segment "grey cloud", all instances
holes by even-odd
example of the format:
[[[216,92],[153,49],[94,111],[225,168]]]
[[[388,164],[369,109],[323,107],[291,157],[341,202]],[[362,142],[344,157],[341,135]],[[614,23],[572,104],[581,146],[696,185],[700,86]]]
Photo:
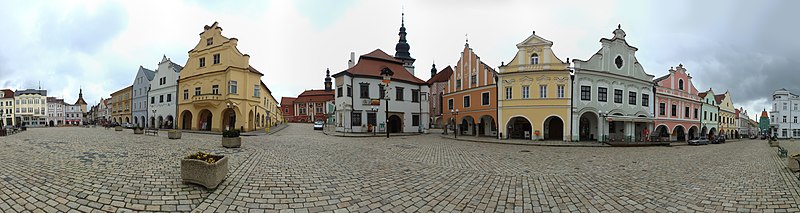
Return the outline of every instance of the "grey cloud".
[[[47,12],[42,13],[40,25],[40,40],[45,44],[51,47],[61,47],[75,51],[82,51],[88,53],[92,53],[122,31],[127,26],[127,15],[125,9],[120,5],[116,3],[106,3],[99,6],[94,11],[90,11],[86,8],[79,8],[68,12],[64,17],[48,16]]]

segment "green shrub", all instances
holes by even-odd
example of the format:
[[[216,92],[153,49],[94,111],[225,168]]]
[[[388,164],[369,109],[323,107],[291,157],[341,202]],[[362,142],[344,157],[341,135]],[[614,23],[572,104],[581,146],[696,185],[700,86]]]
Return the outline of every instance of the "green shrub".
[[[240,132],[241,131],[233,129],[235,130],[227,130],[222,132],[223,137],[230,138],[238,137],[240,136]]]

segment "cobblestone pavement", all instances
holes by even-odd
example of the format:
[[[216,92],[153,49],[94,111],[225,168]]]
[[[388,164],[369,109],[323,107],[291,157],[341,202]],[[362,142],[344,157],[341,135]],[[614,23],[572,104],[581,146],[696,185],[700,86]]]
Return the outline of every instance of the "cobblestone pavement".
[[[437,135],[405,136],[389,138],[348,138],[327,136],[305,124],[293,124],[274,135],[243,137],[243,147],[239,149],[223,149],[218,135],[184,134],[182,140],[167,140],[166,135],[156,136],[135,135],[129,130],[118,132],[103,129],[69,128],[34,129],[0,139],[0,212],[96,212],[157,211],[180,212],[264,212],[402,212],[454,211],[469,212],[629,212],[728,211],[751,212],[798,212],[800,183],[785,167],[785,159],[778,158],[775,150],[762,141],[746,141],[704,146],[613,148],[597,147],[547,147],[476,143],[442,139]],[[180,180],[179,159],[198,150],[206,150],[231,156],[229,177],[215,190],[207,190],[198,186],[183,184]]]

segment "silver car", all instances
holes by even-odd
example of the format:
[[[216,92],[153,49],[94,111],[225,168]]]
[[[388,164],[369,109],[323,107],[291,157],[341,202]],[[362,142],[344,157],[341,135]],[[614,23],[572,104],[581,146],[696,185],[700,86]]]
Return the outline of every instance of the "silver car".
[[[324,122],[320,121],[316,121],[313,126],[314,130],[323,130],[323,128]]]

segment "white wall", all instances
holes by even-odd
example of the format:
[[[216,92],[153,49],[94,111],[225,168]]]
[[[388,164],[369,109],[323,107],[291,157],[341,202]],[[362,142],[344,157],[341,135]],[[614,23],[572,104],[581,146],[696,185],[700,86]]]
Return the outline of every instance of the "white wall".
[[[368,122],[367,113],[373,112],[371,105],[364,105],[363,101],[368,99],[360,98],[360,83],[369,83],[369,98],[375,99],[379,98],[379,86],[382,79],[356,77],[351,81],[350,76],[341,76],[336,78],[335,101],[337,110],[336,115],[337,131],[344,132],[367,132],[366,126]],[[419,132],[421,127],[423,132],[427,132],[429,121],[429,105],[427,95],[421,96],[418,102],[412,102],[412,95],[411,89],[419,89],[421,93],[428,93],[429,89],[427,85],[420,86],[404,82],[392,81],[389,87],[389,113],[394,112],[403,113],[403,132]],[[386,122],[386,100],[381,100],[376,113],[376,121],[378,125]],[[361,113],[362,126],[351,126],[351,113]],[[404,87],[403,101],[396,101],[396,87]],[[412,117],[415,113],[420,115],[419,126],[413,126]],[[347,86],[352,84],[352,93],[353,97],[347,97]],[[339,97],[338,91],[338,87],[342,87],[342,97]]]

